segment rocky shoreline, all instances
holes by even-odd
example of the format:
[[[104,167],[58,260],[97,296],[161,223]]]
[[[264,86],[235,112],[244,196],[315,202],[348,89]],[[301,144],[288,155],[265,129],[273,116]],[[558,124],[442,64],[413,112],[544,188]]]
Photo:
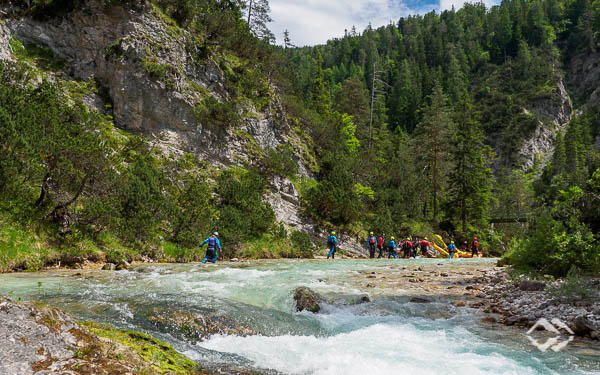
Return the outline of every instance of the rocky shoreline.
[[[512,278],[507,267],[498,267],[493,263],[466,263],[459,260],[449,263],[433,263],[413,265],[408,260],[390,267],[383,267],[379,272],[359,272],[352,281],[360,289],[370,291],[374,294],[401,295],[408,297],[407,302],[418,303],[443,302],[452,304],[457,308],[474,309],[482,314],[481,320],[483,324],[511,326],[520,329],[528,329],[544,318],[549,321],[558,319],[566,324],[576,336],[596,341],[600,339],[600,279],[588,279],[591,296],[580,300],[566,300],[556,296],[553,292],[564,280],[559,280],[546,282],[519,278]],[[319,296],[310,298],[312,291],[303,291],[295,297],[299,310],[305,309],[317,313],[320,309],[318,304],[325,299]]]

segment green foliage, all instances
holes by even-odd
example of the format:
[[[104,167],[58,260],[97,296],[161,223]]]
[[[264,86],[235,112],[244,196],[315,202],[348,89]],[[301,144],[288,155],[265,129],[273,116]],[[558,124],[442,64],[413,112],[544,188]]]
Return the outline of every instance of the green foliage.
[[[209,96],[194,108],[194,113],[199,122],[203,124],[219,126],[220,127],[233,127],[240,121],[240,117],[236,109],[236,104],[233,102],[221,102],[216,98],[212,96]]]
[[[275,149],[271,148],[267,150],[262,162],[263,166],[271,173],[277,174],[288,177],[292,177],[298,174],[298,164],[294,159],[294,150],[291,145],[286,144],[282,144]]]
[[[309,236],[306,232],[302,231],[293,231],[290,237],[293,246],[298,250],[301,257],[306,258],[312,258],[313,256],[314,246]]]
[[[271,229],[275,220],[275,215],[269,204],[262,201],[262,195],[266,189],[265,179],[254,171],[245,171],[238,176],[232,171],[224,171],[218,178],[216,191],[220,199],[219,207],[220,215],[217,226],[224,241],[230,243],[240,243],[254,237],[258,237]]]
[[[595,297],[595,293],[593,285],[591,281],[579,272],[577,268],[573,265],[569,270],[564,280],[558,282],[558,284],[552,285],[549,289],[550,294],[561,301],[567,303],[571,303],[582,300],[589,301],[590,299]]]

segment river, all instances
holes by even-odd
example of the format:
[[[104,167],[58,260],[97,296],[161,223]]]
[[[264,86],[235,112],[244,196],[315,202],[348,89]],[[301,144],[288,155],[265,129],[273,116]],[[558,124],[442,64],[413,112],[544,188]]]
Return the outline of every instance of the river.
[[[304,374],[516,374],[600,374],[600,358],[597,350],[576,340],[558,353],[550,350],[542,352],[533,346],[525,333],[515,329],[493,329],[481,323],[481,316],[466,307],[456,307],[445,300],[443,295],[433,296],[431,304],[411,303],[402,289],[365,287],[356,275],[420,264],[450,265],[448,260],[419,260],[335,260],[295,260],[221,264],[143,265],[129,271],[59,271],[0,275],[0,294],[8,294],[14,299],[42,301],[62,308],[78,319],[104,322],[123,328],[147,332],[167,342],[209,370],[229,372],[241,368],[263,373]],[[248,335],[213,335],[201,343],[157,326],[152,318],[157,314],[175,314],[182,312],[219,318],[241,324],[253,333]],[[322,314],[294,313],[292,294],[297,286],[306,286],[338,302],[323,306]],[[453,262],[466,270],[473,264],[495,261],[483,259]],[[371,303],[352,304],[354,296],[369,294]]]

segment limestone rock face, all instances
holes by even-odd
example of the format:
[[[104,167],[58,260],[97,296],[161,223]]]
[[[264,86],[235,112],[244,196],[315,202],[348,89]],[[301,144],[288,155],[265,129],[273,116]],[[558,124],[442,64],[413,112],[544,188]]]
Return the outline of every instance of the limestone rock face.
[[[560,78],[551,98],[536,103],[529,108],[523,110],[524,114],[530,115],[534,115],[538,118],[536,130],[523,143],[520,149],[519,153],[523,162],[522,168],[528,168],[533,167],[536,156],[542,156],[544,165],[549,160],[553,153],[554,149],[554,141],[555,137],[558,132],[563,132],[571,119],[573,111],[573,106],[569,95],[565,87],[564,80]]]
[[[168,24],[151,5],[143,3],[124,6],[108,6],[89,0],[84,7],[65,16],[40,22],[29,18],[9,19],[0,25],[0,58],[4,60],[10,57],[10,38],[16,38],[24,44],[33,44],[48,48],[58,57],[65,61],[67,79],[94,80],[109,99],[108,103],[97,98],[87,98],[86,104],[97,104],[98,109],[112,115],[117,126],[128,131],[147,136],[166,153],[177,155],[190,152],[219,166],[236,165],[252,159],[247,142],[253,142],[261,148],[272,148],[286,142],[293,135],[276,94],[267,106],[259,110],[251,103],[240,104],[241,123],[230,126],[221,126],[204,123],[195,112],[195,108],[211,97],[222,103],[230,100],[227,80],[221,66],[211,58],[201,59],[187,32]],[[299,170],[306,173],[306,168],[302,165]]]

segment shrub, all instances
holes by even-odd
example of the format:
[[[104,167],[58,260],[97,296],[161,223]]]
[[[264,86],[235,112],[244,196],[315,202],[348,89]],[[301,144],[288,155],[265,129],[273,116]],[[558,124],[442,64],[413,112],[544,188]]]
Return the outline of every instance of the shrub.
[[[306,258],[312,258],[313,256],[314,246],[309,236],[306,232],[302,231],[293,231],[290,238],[293,246],[299,250],[301,257]]]
[[[272,173],[288,177],[295,176],[298,172],[298,164],[294,159],[294,152],[292,146],[285,144],[287,145],[280,145],[275,149],[271,148],[267,150],[266,154],[262,161],[263,166]]]

